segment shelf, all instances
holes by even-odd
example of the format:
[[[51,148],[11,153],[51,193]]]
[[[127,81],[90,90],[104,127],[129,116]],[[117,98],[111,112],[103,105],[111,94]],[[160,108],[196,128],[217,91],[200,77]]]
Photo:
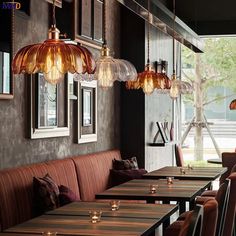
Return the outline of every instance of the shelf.
[[[148,143],[149,146],[156,147],[163,147],[171,145],[174,145],[176,143],[173,141],[165,143]]]

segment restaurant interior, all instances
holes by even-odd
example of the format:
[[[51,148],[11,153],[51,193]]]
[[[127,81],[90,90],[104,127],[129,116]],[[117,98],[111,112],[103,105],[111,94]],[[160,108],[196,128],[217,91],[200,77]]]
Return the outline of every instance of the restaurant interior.
[[[236,1],[232,0],[227,1],[179,0],[28,0],[8,1],[0,0],[0,22],[2,31],[0,38],[0,236],[63,235],[175,236],[236,236],[235,218],[236,192],[236,149],[231,152],[221,152],[217,150],[219,157],[202,166],[196,166],[185,162],[183,152],[181,114],[181,97],[186,94],[196,94],[196,87],[182,79],[182,47],[187,48],[195,54],[204,54],[204,37],[233,37],[236,33]],[[192,121],[196,126],[205,125],[214,143],[214,138],[207,126],[208,122]],[[232,99],[228,109],[236,111],[236,100]]]

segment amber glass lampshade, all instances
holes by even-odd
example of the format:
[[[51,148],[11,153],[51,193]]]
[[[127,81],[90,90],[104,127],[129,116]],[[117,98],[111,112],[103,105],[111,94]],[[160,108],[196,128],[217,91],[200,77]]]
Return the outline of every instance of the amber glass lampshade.
[[[236,110],[236,99],[232,100],[229,106],[230,110]]]
[[[140,86],[145,94],[149,95],[153,92],[155,88],[156,74],[150,64],[148,63],[145,67],[145,71],[142,72],[138,74],[138,78]]]
[[[12,69],[14,74],[19,74],[23,73],[32,74],[42,72],[44,76],[47,81],[52,84],[56,84],[64,78],[64,74],[68,72],[73,73],[93,73],[95,69],[95,63],[92,55],[90,51],[83,47],[73,44],[68,44],[63,41],[59,39],[59,31],[54,25],[49,29],[48,39],[43,42],[44,43],[31,45],[24,47],[18,51],[13,60]]]

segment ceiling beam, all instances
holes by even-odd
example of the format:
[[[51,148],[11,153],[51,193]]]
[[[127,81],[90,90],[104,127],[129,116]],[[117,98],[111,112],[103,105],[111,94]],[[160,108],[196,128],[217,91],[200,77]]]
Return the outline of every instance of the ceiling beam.
[[[173,37],[178,41],[193,51],[198,53],[203,51],[203,43],[200,37],[192,30],[182,21],[177,17],[176,17],[175,21],[175,25],[173,20],[174,16],[173,13],[166,8],[161,2],[157,0],[151,1],[150,14],[151,24],[163,32]],[[148,21],[147,1],[141,0],[116,0],[145,20]]]

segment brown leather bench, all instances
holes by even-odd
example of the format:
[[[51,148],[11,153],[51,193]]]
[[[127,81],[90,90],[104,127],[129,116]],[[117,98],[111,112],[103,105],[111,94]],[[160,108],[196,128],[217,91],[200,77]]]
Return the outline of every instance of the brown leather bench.
[[[112,167],[112,161],[114,158],[121,159],[120,153],[119,149],[74,157],[61,160],[56,160],[9,169],[3,170],[0,171],[0,225],[2,230],[30,219],[34,217],[33,210],[33,177],[43,177],[48,173],[58,185],[63,185],[67,186],[82,200],[87,201],[91,201],[95,199],[95,194],[103,191],[109,187],[110,177],[110,170]]]

